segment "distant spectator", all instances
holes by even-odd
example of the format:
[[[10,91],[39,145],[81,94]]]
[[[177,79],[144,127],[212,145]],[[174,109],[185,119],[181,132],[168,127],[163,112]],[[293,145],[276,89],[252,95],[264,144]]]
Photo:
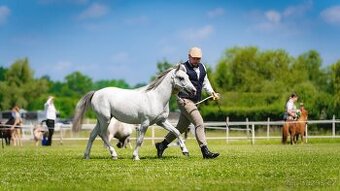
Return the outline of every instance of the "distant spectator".
[[[52,142],[52,137],[54,133],[55,122],[56,118],[56,109],[54,103],[54,98],[53,96],[49,96],[45,104],[44,105],[46,117],[46,124],[48,128],[48,136],[46,144],[46,146],[51,146]]]
[[[18,106],[14,106],[11,111],[11,116],[7,123],[5,124],[11,125],[10,130],[11,128],[11,140],[14,146],[19,145],[17,146],[22,146],[21,135],[21,131],[22,119],[19,111],[20,109]]]
[[[286,104],[286,109],[284,119],[287,120],[296,120],[297,118],[297,109],[295,105],[295,103],[298,99],[298,97],[296,93],[292,93],[290,97],[289,98],[288,102]]]

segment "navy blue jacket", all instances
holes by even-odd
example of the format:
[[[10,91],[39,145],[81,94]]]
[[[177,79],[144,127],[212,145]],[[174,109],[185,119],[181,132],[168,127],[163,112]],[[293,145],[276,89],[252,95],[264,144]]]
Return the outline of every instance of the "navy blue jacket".
[[[185,94],[181,92],[177,95],[181,98],[184,98],[192,100],[193,102],[197,102],[201,100],[201,97],[203,85],[204,79],[206,75],[206,71],[204,66],[200,62],[198,65],[199,71],[200,69],[200,75],[198,80],[197,75],[197,74],[194,70],[194,69],[188,61],[184,63],[182,63],[185,67],[186,68],[186,72],[188,75],[191,82],[197,90],[196,95],[190,96]]]

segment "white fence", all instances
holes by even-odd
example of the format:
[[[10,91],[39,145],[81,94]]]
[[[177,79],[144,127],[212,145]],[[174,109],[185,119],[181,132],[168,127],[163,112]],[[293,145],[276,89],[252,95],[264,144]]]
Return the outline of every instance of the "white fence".
[[[207,127],[211,129],[218,129],[225,130],[225,135],[224,140],[225,139],[227,143],[231,140],[244,139],[250,139],[252,144],[255,144],[255,139],[281,139],[281,136],[270,136],[270,130],[271,126],[283,126],[286,121],[270,121],[270,118],[266,121],[250,121],[246,120],[245,122],[231,122],[227,117],[226,122],[211,122],[206,124]],[[340,138],[340,135],[336,135],[336,124],[340,124],[340,119],[335,119],[335,115],[331,120],[308,120],[306,126],[306,130],[305,134],[306,134],[305,140],[308,141],[308,138]],[[308,130],[308,125],[312,124],[330,124],[330,127],[332,134],[328,136],[326,135],[309,135]],[[255,126],[262,126],[260,127],[266,126],[266,136],[256,136]],[[239,131],[246,131],[247,137],[231,137],[229,132],[234,130]],[[214,139],[222,139],[221,137],[217,137]],[[238,128],[241,126],[246,128]]]
[[[205,125],[206,129],[221,130],[221,133],[217,133],[218,136],[207,136],[207,139],[224,140],[228,143],[232,140],[249,140],[251,144],[255,144],[255,140],[260,139],[280,139],[282,136],[275,136],[271,135],[270,131],[273,126],[281,126],[281,128],[286,121],[270,121],[270,118],[266,121],[231,121],[227,118],[225,122],[206,122]],[[55,133],[53,137],[53,141],[59,141],[61,145],[64,140],[87,140],[89,135],[88,133],[86,137],[81,137],[74,135],[71,129],[71,125],[57,124],[55,128]],[[307,123],[308,125],[313,124],[329,124],[329,130],[331,131],[331,135],[308,135],[308,126],[306,126],[306,142],[310,138],[340,138],[340,135],[336,135],[336,124],[340,123],[340,119],[335,119],[335,115],[331,120],[308,120]],[[34,124],[29,124],[27,125],[23,125],[22,128],[23,140],[33,140],[33,132]],[[155,133],[157,129],[161,129],[161,127],[155,125],[150,127],[151,132],[151,136],[145,136],[145,140],[151,140],[153,145],[156,140],[161,140],[165,137],[157,137]],[[266,128],[266,135],[256,135],[256,127]],[[89,131],[93,129],[95,125],[93,124],[82,124],[82,130]],[[230,136],[231,131],[244,131],[246,135],[244,136]],[[131,139],[135,139],[135,135],[132,135]]]

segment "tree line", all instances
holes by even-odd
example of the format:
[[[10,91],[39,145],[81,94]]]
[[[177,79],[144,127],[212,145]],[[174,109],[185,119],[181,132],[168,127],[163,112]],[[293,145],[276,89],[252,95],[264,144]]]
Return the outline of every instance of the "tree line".
[[[334,113],[339,119],[340,113],[340,60],[326,67],[322,67],[322,59],[319,53],[313,49],[295,57],[282,49],[272,50],[261,50],[256,47],[249,47],[235,47],[226,49],[221,58],[214,68],[208,63],[206,64],[209,78],[215,90],[221,94],[221,99],[217,102],[209,101],[200,105],[202,114],[206,120],[225,120],[226,115],[232,120],[243,120],[247,118],[251,120],[265,120],[269,117],[274,120],[281,119],[286,101],[292,92],[296,92],[299,96],[298,103],[303,102],[308,111],[310,119],[324,119],[331,118]],[[41,110],[49,94],[57,97],[55,104],[62,118],[72,118],[75,106],[78,100],[87,92],[109,86],[124,88],[136,88],[146,84],[139,84],[132,86],[123,80],[112,79],[96,81],[78,71],[65,76],[64,81],[53,81],[47,76],[35,78],[34,72],[30,67],[28,58],[16,60],[9,68],[0,67],[0,110],[8,110],[15,104],[27,110]],[[174,65],[165,60],[155,64],[159,73]],[[173,112],[177,107],[173,97],[170,102],[170,108]],[[90,111],[87,117],[94,117]],[[151,81],[155,76],[150,77]]]

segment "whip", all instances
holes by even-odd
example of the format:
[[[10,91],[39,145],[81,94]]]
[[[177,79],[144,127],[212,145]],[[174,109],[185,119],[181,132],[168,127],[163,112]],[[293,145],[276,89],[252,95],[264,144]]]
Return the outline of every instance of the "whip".
[[[204,102],[209,99],[213,98],[213,95],[212,95],[194,104],[197,105],[198,105]]]
[[[212,95],[194,104],[196,105],[196,106],[204,102],[209,99],[213,98],[215,96]],[[219,112],[222,113],[223,116],[223,112],[222,112],[220,104],[218,100],[216,100],[216,101],[218,108]]]

